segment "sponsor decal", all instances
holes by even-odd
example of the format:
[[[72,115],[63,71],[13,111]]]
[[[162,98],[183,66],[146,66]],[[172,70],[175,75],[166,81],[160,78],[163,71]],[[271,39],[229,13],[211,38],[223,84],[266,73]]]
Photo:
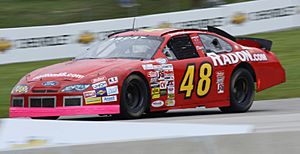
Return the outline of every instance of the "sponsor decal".
[[[108,102],[112,102],[117,101],[117,96],[115,95],[111,96],[106,96],[102,97],[102,102],[104,103]]]
[[[17,93],[27,93],[29,90],[29,86],[25,85],[18,85],[14,88],[14,92]]]
[[[107,87],[107,82],[105,81],[101,81],[101,82],[93,84],[92,85],[93,89],[99,89],[105,87]]]
[[[97,104],[102,102],[101,97],[88,97],[90,98],[85,98],[85,103],[88,104]]]
[[[3,52],[8,49],[12,47],[12,45],[11,41],[4,39],[0,39],[0,53]]]
[[[94,90],[96,91],[96,93],[97,97],[101,96],[105,96],[108,95],[107,92],[106,88],[102,88]]]
[[[224,83],[225,77],[224,73],[225,75],[224,71],[220,71],[216,73],[217,77],[217,90],[218,94],[223,93],[224,93]]]
[[[165,79],[167,81],[174,80],[174,76],[165,76],[164,80]]]
[[[174,87],[174,81],[168,81],[167,86],[170,87]]]
[[[226,54],[222,54],[218,55],[214,53],[208,53],[207,55],[212,59],[214,66],[222,66],[230,64],[235,64],[239,62],[240,61],[254,61],[252,62],[259,61],[266,61],[268,60],[266,55],[262,53],[252,54],[247,50],[244,50],[244,51],[228,53]]]
[[[169,86],[167,89],[168,94],[174,94],[175,92],[175,88],[173,86]]]
[[[170,99],[174,99],[175,98],[175,94],[168,94],[168,97],[166,98]]]
[[[96,97],[96,91],[94,90],[90,91],[83,92],[84,98]]]
[[[151,92],[152,96],[154,94],[159,94],[160,92],[160,88],[152,88],[152,94]]]
[[[151,103],[152,107],[161,107],[165,104],[164,103],[162,100],[159,100],[155,101]]]
[[[153,83],[157,83],[157,80],[159,79],[155,78],[151,78],[150,81],[151,85]]]
[[[104,76],[102,76],[91,80],[92,83],[95,83],[106,80],[106,77]]]
[[[153,70],[154,69],[153,64],[146,64],[141,66],[144,68],[142,69],[147,70]]]
[[[162,58],[155,59],[156,62],[160,64],[166,64],[167,62],[167,60],[163,58]]]
[[[161,91],[160,89],[160,94],[161,96],[165,96],[167,92],[167,90],[163,89]]]
[[[114,95],[119,94],[118,87],[119,86],[112,86],[110,87],[106,87],[107,95]]]
[[[236,24],[241,24],[245,22],[246,22],[247,18],[247,14],[241,12],[237,12],[232,16],[231,21],[231,23]]]
[[[151,88],[155,88],[159,87],[159,84],[157,83],[153,83],[152,85],[151,83]]]
[[[173,71],[173,65],[171,64],[162,64],[162,69],[166,71]]]
[[[80,79],[86,77],[83,75],[70,73],[64,72],[62,73],[56,73],[52,74],[52,73],[47,74],[39,75],[33,78],[33,80],[37,80],[42,78],[57,77],[67,77]]]
[[[160,89],[166,89],[167,87],[167,81],[160,81]]]
[[[162,70],[162,66],[160,65],[153,65],[153,69],[158,71]]]
[[[153,96],[152,94],[152,99],[156,99],[160,98],[160,94],[154,94]]]
[[[84,44],[88,44],[95,40],[96,39],[95,34],[89,32],[85,32],[79,36],[78,42]]]
[[[111,85],[112,84],[117,84],[118,82],[118,77],[112,77],[108,79],[108,83]]]
[[[148,77],[153,78],[159,77],[158,76],[158,72],[154,71],[149,71],[148,73]]]
[[[158,74],[158,80],[164,80],[164,75],[165,77],[164,71],[159,71]]]
[[[48,82],[43,82],[42,85],[45,86],[54,86],[58,84],[58,82],[56,81],[46,81]]]
[[[166,106],[175,106],[175,100],[171,99],[167,99],[166,102]]]

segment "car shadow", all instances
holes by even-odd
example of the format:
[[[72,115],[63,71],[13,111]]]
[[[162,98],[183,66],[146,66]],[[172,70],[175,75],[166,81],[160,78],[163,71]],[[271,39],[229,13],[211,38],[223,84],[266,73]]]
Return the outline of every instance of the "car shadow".
[[[142,119],[152,119],[167,118],[184,117],[188,117],[192,118],[198,116],[220,115],[234,115],[238,116],[240,114],[248,114],[250,115],[254,113],[259,114],[257,113],[272,112],[272,110],[256,109],[252,109],[245,113],[222,113],[221,111],[217,110],[201,110],[184,111],[186,110],[180,111],[182,110],[176,111],[170,111],[166,113],[156,113],[146,114],[142,116],[139,120]],[[59,119],[59,120],[76,121],[122,121],[127,120],[125,121],[138,120],[136,119],[125,119],[118,115],[102,115],[104,116],[86,117],[75,117]]]

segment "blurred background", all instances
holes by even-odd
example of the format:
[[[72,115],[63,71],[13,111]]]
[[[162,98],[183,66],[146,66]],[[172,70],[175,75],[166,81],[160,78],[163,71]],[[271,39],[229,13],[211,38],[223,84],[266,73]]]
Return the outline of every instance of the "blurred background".
[[[90,21],[119,18],[170,12],[216,7],[220,5],[249,1],[250,0],[150,0],[85,0],[25,0],[0,0],[0,43],[1,41],[2,28],[9,28],[33,26],[38,26],[51,25]],[[251,37],[265,38],[273,41],[273,52],[275,52],[286,70],[287,78],[287,82],[285,83],[257,94],[256,100],[300,97],[300,42],[300,27],[292,27],[294,28],[285,29],[265,33],[248,35]],[[38,68],[68,60],[70,58],[53,60],[7,64],[0,65],[0,117],[8,117],[8,111],[10,95],[10,91],[22,76]],[[5,47],[5,40],[2,40],[0,47]]]
[[[119,18],[151,14],[162,13],[195,9],[211,7],[224,4],[231,3],[241,2],[250,0],[150,0],[83,0],[14,0],[0,0],[0,6],[2,6],[0,12],[0,28],[5,28],[29,26],[34,26],[58,24],[98,20],[106,19]]]

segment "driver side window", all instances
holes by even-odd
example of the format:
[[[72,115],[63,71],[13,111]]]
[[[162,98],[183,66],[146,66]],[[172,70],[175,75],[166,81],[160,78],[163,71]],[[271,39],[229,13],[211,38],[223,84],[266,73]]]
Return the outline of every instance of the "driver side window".
[[[212,35],[206,34],[199,34],[201,41],[202,42],[206,53],[208,53],[212,52],[216,53],[231,52],[232,50],[232,49],[231,45],[222,39],[218,37]]]

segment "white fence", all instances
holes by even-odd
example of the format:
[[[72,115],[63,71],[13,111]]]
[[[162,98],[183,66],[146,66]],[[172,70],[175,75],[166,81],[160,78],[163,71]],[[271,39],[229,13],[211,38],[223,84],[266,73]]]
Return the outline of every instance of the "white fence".
[[[164,25],[171,25],[178,28],[204,28],[208,25],[219,27],[234,35],[243,35],[271,31],[295,27],[300,26],[300,0],[262,0],[225,5],[219,7],[177,12],[136,17],[136,27],[156,27]],[[109,34],[113,32],[132,28],[133,18],[123,18],[121,19],[106,20],[78,23],[60,25],[16,28],[0,29],[0,64],[31,61],[73,57],[84,51],[88,47],[91,42],[104,39]]]

